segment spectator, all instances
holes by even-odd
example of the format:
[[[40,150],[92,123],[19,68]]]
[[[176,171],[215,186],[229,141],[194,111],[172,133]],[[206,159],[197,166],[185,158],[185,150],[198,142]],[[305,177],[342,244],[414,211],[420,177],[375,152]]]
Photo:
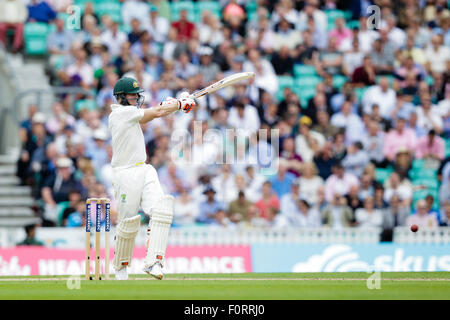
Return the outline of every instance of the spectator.
[[[194,224],[199,213],[198,206],[194,199],[190,193],[188,187],[183,187],[179,196],[175,198],[174,207],[174,226],[185,226]]]
[[[139,40],[139,38],[143,29],[141,26],[139,19],[135,18],[132,18],[130,24],[131,29],[129,33],[128,31],[128,42],[132,45]],[[123,44],[124,43],[122,43],[121,48]]]
[[[406,225],[409,226],[415,224],[420,228],[431,228],[438,227],[439,225],[438,220],[435,214],[433,213],[428,213],[428,210],[427,205],[425,200],[421,199],[421,200],[417,201],[416,206],[417,211],[416,213],[411,215],[407,218]]]
[[[23,45],[23,41],[24,25],[26,21],[28,16],[28,12],[26,6],[22,1],[18,0],[0,1],[0,40],[6,48],[6,39],[7,31],[12,29],[14,33],[14,38],[12,46],[13,53],[17,53],[21,49]]]
[[[135,79],[139,82],[144,90],[149,90],[152,83],[155,80],[150,73],[148,73],[145,69],[145,62],[141,59],[137,57],[135,57],[133,61],[134,62],[133,69],[123,75],[123,77],[127,77]]]
[[[78,224],[78,226],[82,226],[82,217],[84,209],[82,208],[80,212],[78,212],[79,216],[75,215],[71,217],[69,222],[69,216],[74,213],[77,213],[77,207],[80,202],[83,202],[81,193],[77,190],[71,190],[68,194],[68,202],[65,209],[62,211],[62,215],[59,217],[58,225],[65,226],[63,227],[70,226],[74,226],[74,224]]]
[[[84,215],[85,207],[85,201],[78,201],[75,205],[73,209],[74,209],[72,213],[69,214],[67,218],[66,227],[79,227],[83,226],[83,221],[85,218],[85,213]],[[111,223],[113,223],[113,218],[111,218]]]
[[[343,196],[345,196],[353,185],[360,185],[356,176],[352,174],[347,172],[341,163],[339,163],[333,166],[333,174],[328,177],[325,181],[325,197],[328,202],[332,201],[335,194],[338,193]]]
[[[337,39],[336,45],[339,50],[343,51],[344,46],[346,41],[351,41],[349,40],[353,37],[352,32],[349,28],[345,26],[345,19],[340,17],[338,17],[335,21],[335,28],[332,29],[329,33],[329,38],[336,38],[336,41]]]
[[[85,25],[85,20],[88,19],[93,18],[95,22],[96,25],[99,25],[101,23],[100,19],[96,13],[95,11],[93,2],[86,2],[80,18],[81,26],[83,26],[83,30]],[[64,10],[57,10],[55,11],[62,12],[67,12],[65,8]],[[66,0],[69,1],[71,6],[73,4],[73,0]],[[56,0],[52,0],[59,3],[62,1]]]
[[[72,65],[71,63],[64,72],[69,78],[70,85],[75,86],[80,86],[86,89],[91,89],[94,85],[94,71],[92,66],[88,63],[87,58],[87,54],[86,50],[82,49],[76,49],[74,57],[75,59]]]
[[[214,218],[215,218],[213,222],[210,225],[210,226],[215,227],[221,227],[229,229],[235,227],[235,224],[229,219],[228,214],[223,208],[220,208],[216,213]]]
[[[337,159],[334,157],[333,148],[332,142],[328,141],[324,145],[322,149],[317,152],[314,156],[313,160],[318,170],[318,175],[324,180],[328,178],[332,173],[332,169],[335,165],[337,163]]]
[[[414,60],[412,56],[409,55],[403,58],[402,66],[395,70],[395,77],[400,80],[399,87],[402,88],[407,88],[409,84],[410,88],[414,82],[417,88],[417,82],[424,80],[425,76],[424,68],[420,65],[414,62]],[[412,82],[410,79],[415,80]]]
[[[57,160],[57,169],[55,174],[47,178],[41,191],[41,197],[45,204],[45,209],[44,218],[54,225],[58,224],[58,211],[59,209],[57,205],[62,202],[68,201],[69,191],[76,190],[85,196],[85,190],[79,181],[74,178],[72,171],[72,162],[70,159],[62,157]]]
[[[308,199],[308,202],[313,205],[319,200],[318,197],[319,190],[324,186],[324,181],[322,177],[318,176],[318,171],[316,165],[312,162],[305,162],[302,167],[302,174],[299,179],[299,183],[302,196],[306,199]]]
[[[27,5],[28,11],[28,21],[31,22],[39,22],[48,23],[56,18],[57,14],[49,5],[46,1],[42,0],[31,0],[29,4]]]
[[[216,192],[211,186],[207,186],[203,193],[208,198],[199,204],[199,213],[195,220],[196,222],[204,224],[212,224],[215,220],[216,214],[219,210],[223,209],[224,204],[220,202],[215,199]]]
[[[441,207],[441,221],[440,226],[450,226],[450,201],[445,201]]]
[[[288,171],[288,160],[279,157],[278,170],[276,176],[272,177],[270,180],[272,188],[276,195],[278,199],[281,199],[284,195],[289,193],[291,188],[292,183],[296,180],[296,176]]]
[[[348,77],[352,78],[352,82],[357,82],[355,83],[361,82],[354,79],[355,75],[361,71],[355,71],[363,67],[367,66],[371,67],[371,64],[365,61],[368,57],[370,60],[370,57],[364,54],[364,53],[360,48],[358,37],[354,37],[352,40],[352,45],[350,50],[344,52],[343,59],[343,63],[342,70],[344,75]],[[369,73],[373,69],[368,69],[363,68],[362,71],[365,71],[362,73]],[[369,84],[374,84],[374,81],[371,83]],[[363,75],[366,76],[366,74]]]
[[[107,149],[108,145],[109,133],[104,130],[99,128],[94,131],[93,135],[92,140],[88,140],[87,145],[87,149],[86,151],[88,156],[92,159],[92,163],[96,172],[100,172],[102,167],[109,163],[109,159]]]
[[[363,124],[360,117],[356,114],[352,112],[351,107],[352,109],[352,104],[350,100],[346,100],[342,105],[340,111],[334,114],[331,118],[331,124],[338,128],[345,129],[345,134],[346,142],[351,142],[359,140],[363,133]]]
[[[346,156],[342,159],[342,164],[347,172],[359,178],[362,176],[364,169],[369,162],[369,158],[367,154],[364,150],[363,146],[361,142],[357,141],[348,146]]]
[[[372,50],[374,41],[379,37],[379,35],[377,31],[372,28],[368,28],[368,22],[367,24],[368,17],[364,16],[360,16],[362,17],[359,17],[359,29],[357,37],[358,38],[361,49],[365,54],[369,54]]]
[[[289,225],[293,227],[313,229],[321,227],[321,220],[320,213],[310,206],[309,202],[303,198],[297,200],[296,205],[298,206],[298,210],[291,212],[287,217],[289,221]]]
[[[177,30],[177,40],[181,42],[186,42],[194,37],[194,35],[196,32],[196,28],[195,24],[189,21],[188,18],[188,13],[186,9],[182,9],[180,12],[179,20],[172,23],[171,26]]]
[[[435,105],[432,105],[431,100],[429,95],[424,95],[426,96],[421,97],[421,105],[417,109],[417,125],[428,130],[434,130],[439,136],[443,131],[443,123],[441,115],[438,109]]]
[[[249,104],[246,104],[242,101],[238,101],[230,108],[228,120],[228,125],[232,128],[238,129],[242,129],[242,133],[246,136],[249,136],[256,133],[260,126],[260,122],[259,118],[258,113],[255,107]]]
[[[402,204],[405,206],[410,206],[412,201],[413,191],[413,186],[411,182],[406,178],[401,179],[400,175],[394,170],[384,184],[385,191],[384,192],[384,198],[385,202],[389,203],[393,195],[397,195],[403,202]]]
[[[254,204],[246,198],[244,191],[240,190],[238,194],[238,196],[236,200],[230,202],[228,209],[228,212],[230,220],[234,223],[239,223],[248,219],[246,215],[248,211],[248,209]]]
[[[276,74],[272,65],[268,60],[262,58],[260,52],[255,48],[253,49],[249,49],[248,54],[248,61],[245,61],[243,65],[243,72],[255,72],[254,85],[258,88],[268,92],[274,96],[278,89],[278,80]]]
[[[208,85],[216,79],[216,75],[220,72],[220,67],[214,62],[212,60],[213,49],[209,47],[202,47],[199,49],[200,61],[199,71],[201,75],[202,73],[204,83],[202,85],[206,86]]]
[[[298,180],[296,180],[291,184],[291,188],[290,192],[286,194],[281,197],[280,206],[280,211],[282,215],[287,216],[292,212],[296,211],[297,209],[297,202],[300,198],[300,189],[301,191],[300,185]]]
[[[274,208],[269,208],[267,211],[267,219],[263,221],[265,222],[260,224],[263,226],[266,226],[272,229],[279,229],[286,228],[290,226],[288,218],[283,214],[281,212]]]
[[[317,70],[319,75],[323,75],[324,72],[328,73],[332,75],[342,74],[342,69],[343,53],[338,50],[337,39],[331,36],[328,41],[328,46],[323,50],[319,51],[319,61],[316,65]]]
[[[178,57],[178,58],[175,63],[175,75],[179,78],[186,80],[190,77],[195,76],[198,72],[198,66],[195,65],[190,62],[190,60],[189,56],[186,52],[182,52]]]
[[[374,203],[374,198],[369,196],[364,200],[364,204],[363,208],[358,208],[355,212],[356,223],[359,228],[381,228],[383,223],[383,212],[381,209],[375,208]]]
[[[275,52],[279,51],[280,53],[283,51],[288,51],[289,49],[293,49],[303,41],[301,34],[298,30],[295,30],[295,25],[287,20],[286,16],[281,16],[280,21],[275,27],[275,32],[273,41],[272,45]]]
[[[390,199],[389,206],[383,211],[384,215],[383,220],[383,228],[385,232],[392,231],[395,227],[402,226],[406,226],[406,222],[410,213],[410,207],[404,204],[401,197],[397,194],[394,194]],[[392,233],[389,238],[392,239]]]
[[[372,63],[370,55],[366,55],[362,60],[362,64],[354,68],[351,77],[352,84],[356,87],[362,87],[371,86],[375,85],[375,69]]]
[[[360,187],[357,185],[352,185],[348,193],[345,197],[347,205],[351,208],[353,215],[354,215],[356,210],[362,208],[363,208],[363,201],[366,199],[361,199],[359,195],[360,195]],[[356,222],[354,218],[352,222]]]
[[[26,235],[25,239],[17,244],[19,246],[44,246],[44,243],[36,238],[36,231],[37,225],[33,224],[29,224],[31,225],[27,225],[24,227]]]
[[[295,148],[296,152],[300,155],[303,161],[307,162],[311,161],[316,153],[321,149],[325,142],[325,139],[323,135],[315,131],[311,130],[312,124],[312,120],[307,116],[302,116],[298,122],[299,126],[299,130],[300,134],[295,138]]]
[[[315,96],[309,100],[307,107],[304,109],[302,113],[310,118],[313,124],[317,124],[318,122],[317,116],[319,111],[324,111],[328,113],[328,117],[331,117],[330,116],[333,112],[332,108],[329,106],[327,98],[325,92],[320,92],[320,90],[316,90],[317,92]]]
[[[293,72],[294,60],[292,56],[292,52],[290,48],[283,44],[279,50],[274,52],[271,58],[271,63],[273,67],[276,74],[280,76],[293,76]]]
[[[324,110],[317,110],[316,114],[317,122],[317,123],[311,130],[319,133],[323,135],[326,140],[332,140],[335,135],[339,132],[339,129],[330,123],[330,117],[328,112]]]
[[[395,59],[394,54],[392,48],[386,45],[381,38],[377,39],[373,42],[373,49],[370,54],[371,60],[374,67],[377,75],[388,74],[392,74],[394,70],[394,63]]]
[[[265,181],[262,186],[261,191],[261,197],[255,204],[255,205],[259,210],[259,217],[264,218],[262,219],[267,219],[268,215],[268,209],[271,208],[278,210],[280,210],[280,201],[277,195],[272,189],[272,185],[270,181]]]
[[[281,152],[280,157],[286,160],[286,165],[288,168],[288,172],[292,174],[296,177],[299,177],[302,169],[302,161],[303,163],[301,156],[296,153],[295,150],[295,141],[293,137],[288,137],[283,140],[283,147]]]
[[[51,68],[58,70],[62,67],[62,61],[65,55],[68,55],[70,52],[71,45],[75,39],[75,35],[72,30],[66,29],[64,26],[65,23],[63,19],[58,18],[55,20],[56,30],[52,31],[47,37],[47,45],[48,53],[50,54],[49,61]]]
[[[319,31],[326,34],[327,29],[328,25],[327,21],[327,17],[323,11],[319,9],[319,0],[309,0],[305,2],[302,12],[299,13],[296,28],[302,31],[306,29],[308,20],[311,16],[313,18],[314,24]]]
[[[140,23],[143,27],[150,25],[149,18],[149,12],[150,8],[146,2],[141,0],[126,0],[123,4],[121,10],[121,14],[124,25],[130,25],[133,18],[138,19]]]
[[[401,28],[397,27],[397,18],[392,14],[385,18],[386,26],[385,28],[387,33],[387,37],[390,42],[396,46],[393,48],[398,49],[404,47],[404,46],[406,42],[406,33]]]
[[[384,136],[385,135],[384,131],[380,130],[379,124],[377,121],[371,120],[365,133],[362,137],[362,142],[364,149],[368,156],[370,161],[378,167],[386,167],[387,165],[383,154]]]
[[[245,167],[245,172],[244,177],[246,181],[247,188],[246,193],[246,197],[253,203],[257,201],[261,198],[261,192],[262,186],[265,181],[265,178],[255,170],[255,167],[251,165],[247,165],[246,169]]]
[[[335,193],[331,198],[329,204],[324,207],[321,213],[322,221],[323,225],[334,230],[338,230],[344,228],[352,227],[353,215],[351,208],[347,205],[345,197],[338,193]]]
[[[421,159],[426,158],[435,160],[440,162],[444,159],[445,143],[441,137],[437,135],[434,129],[431,129],[426,136],[420,137],[417,141],[417,145],[415,151],[415,159]]]
[[[406,120],[403,116],[399,116],[395,124],[395,128],[391,129],[385,136],[384,142],[383,153],[387,160],[391,162],[395,161],[395,158],[397,154],[402,148],[411,153],[415,150],[417,142],[416,136],[413,130],[406,127]]]
[[[150,16],[148,28],[149,33],[152,34],[153,38],[157,43],[162,44],[167,40],[168,35],[170,27],[169,20],[159,14],[159,9],[153,5],[150,9]]]
[[[372,176],[368,173],[367,172],[367,166],[361,178],[361,185],[359,189],[359,192],[358,197],[362,200],[363,200],[368,196],[374,196],[375,190],[375,182]]]
[[[450,55],[449,48],[443,44],[442,37],[441,35],[433,35],[431,39],[431,43],[426,47],[425,52],[425,56],[427,60],[425,66],[428,72],[433,73],[444,73],[449,67],[450,59]]]
[[[372,114],[372,105],[377,104],[380,108],[380,114],[383,118],[390,119],[392,110],[395,108],[396,102],[396,95],[395,91],[391,88],[389,88],[389,80],[386,76],[379,79],[379,84],[369,87],[362,97],[363,110],[365,113]]]

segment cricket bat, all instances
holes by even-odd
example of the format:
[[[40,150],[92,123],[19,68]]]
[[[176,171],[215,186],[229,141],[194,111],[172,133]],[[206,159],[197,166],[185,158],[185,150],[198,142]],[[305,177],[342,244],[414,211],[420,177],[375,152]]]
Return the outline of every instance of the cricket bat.
[[[229,86],[237,82],[248,79],[252,78],[256,75],[255,74],[254,72],[244,72],[240,73],[237,73],[224,78],[223,79],[212,84],[200,90],[196,91],[193,93],[191,95],[193,99],[197,99],[207,94],[209,94],[221,89]]]

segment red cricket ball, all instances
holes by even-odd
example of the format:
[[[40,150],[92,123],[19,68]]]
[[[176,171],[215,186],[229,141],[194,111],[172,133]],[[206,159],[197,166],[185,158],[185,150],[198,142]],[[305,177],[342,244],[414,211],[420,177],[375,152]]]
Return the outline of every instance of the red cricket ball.
[[[411,231],[413,232],[417,232],[419,228],[416,224],[412,224],[414,225],[411,225]]]

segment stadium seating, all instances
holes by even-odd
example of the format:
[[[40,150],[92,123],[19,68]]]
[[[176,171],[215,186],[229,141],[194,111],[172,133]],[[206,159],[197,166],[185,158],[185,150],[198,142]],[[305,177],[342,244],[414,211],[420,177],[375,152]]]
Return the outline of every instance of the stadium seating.
[[[297,78],[295,81],[295,85],[300,88],[315,88],[317,84],[323,81],[324,80],[320,77],[316,76],[304,76]]]
[[[300,100],[301,106],[302,108],[306,108],[309,100],[310,99],[315,96],[316,91],[315,87],[299,87],[297,86],[293,88],[293,90],[298,96]]]
[[[388,179],[390,175],[393,171],[393,168],[389,166],[390,167],[384,168],[376,168],[375,171],[375,177],[376,181],[382,184]]]
[[[49,25],[45,23],[35,22],[30,22],[25,24],[24,31],[25,54],[30,55],[43,55],[47,53],[47,36],[50,31]]]
[[[101,17],[105,15],[106,15],[110,16],[112,20],[117,22],[121,22],[121,3],[117,1],[103,1],[95,3],[95,10],[97,14]]]
[[[180,1],[176,2],[172,2],[170,5],[171,9],[171,20],[174,21],[178,21],[181,10],[186,9],[188,13],[188,18],[190,21],[197,22],[197,20],[198,16],[196,12],[196,8],[194,4],[194,2],[188,1]]]
[[[346,76],[342,75],[334,75],[333,78],[333,86],[339,90],[340,89],[341,89],[344,84],[349,80]]]
[[[308,76],[317,75],[317,72],[314,66],[309,65],[295,64],[293,68],[294,74],[295,77]]]
[[[339,18],[344,18],[345,16],[345,15],[344,11],[340,10],[326,10],[325,13],[327,17],[327,21],[328,31],[332,30],[335,26],[335,20]]]
[[[222,16],[222,12],[221,14],[222,9],[219,2],[209,1],[199,1],[201,2],[196,2],[197,21],[201,21],[202,14],[204,11],[208,11],[215,16],[220,19]]]

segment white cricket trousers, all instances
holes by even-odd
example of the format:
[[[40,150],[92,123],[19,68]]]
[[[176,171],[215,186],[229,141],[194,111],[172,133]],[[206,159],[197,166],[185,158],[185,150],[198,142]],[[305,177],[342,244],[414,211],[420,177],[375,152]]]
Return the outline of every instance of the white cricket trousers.
[[[139,208],[142,208],[145,214],[150,215],[151,210],[164,194],[158,178],[157,172],[152,165],[145,163],[126,168],[117,168],[113,169],[113,175],[112,179],[118,214],[118,224],[124,219],[133,217],[138,214]]]

